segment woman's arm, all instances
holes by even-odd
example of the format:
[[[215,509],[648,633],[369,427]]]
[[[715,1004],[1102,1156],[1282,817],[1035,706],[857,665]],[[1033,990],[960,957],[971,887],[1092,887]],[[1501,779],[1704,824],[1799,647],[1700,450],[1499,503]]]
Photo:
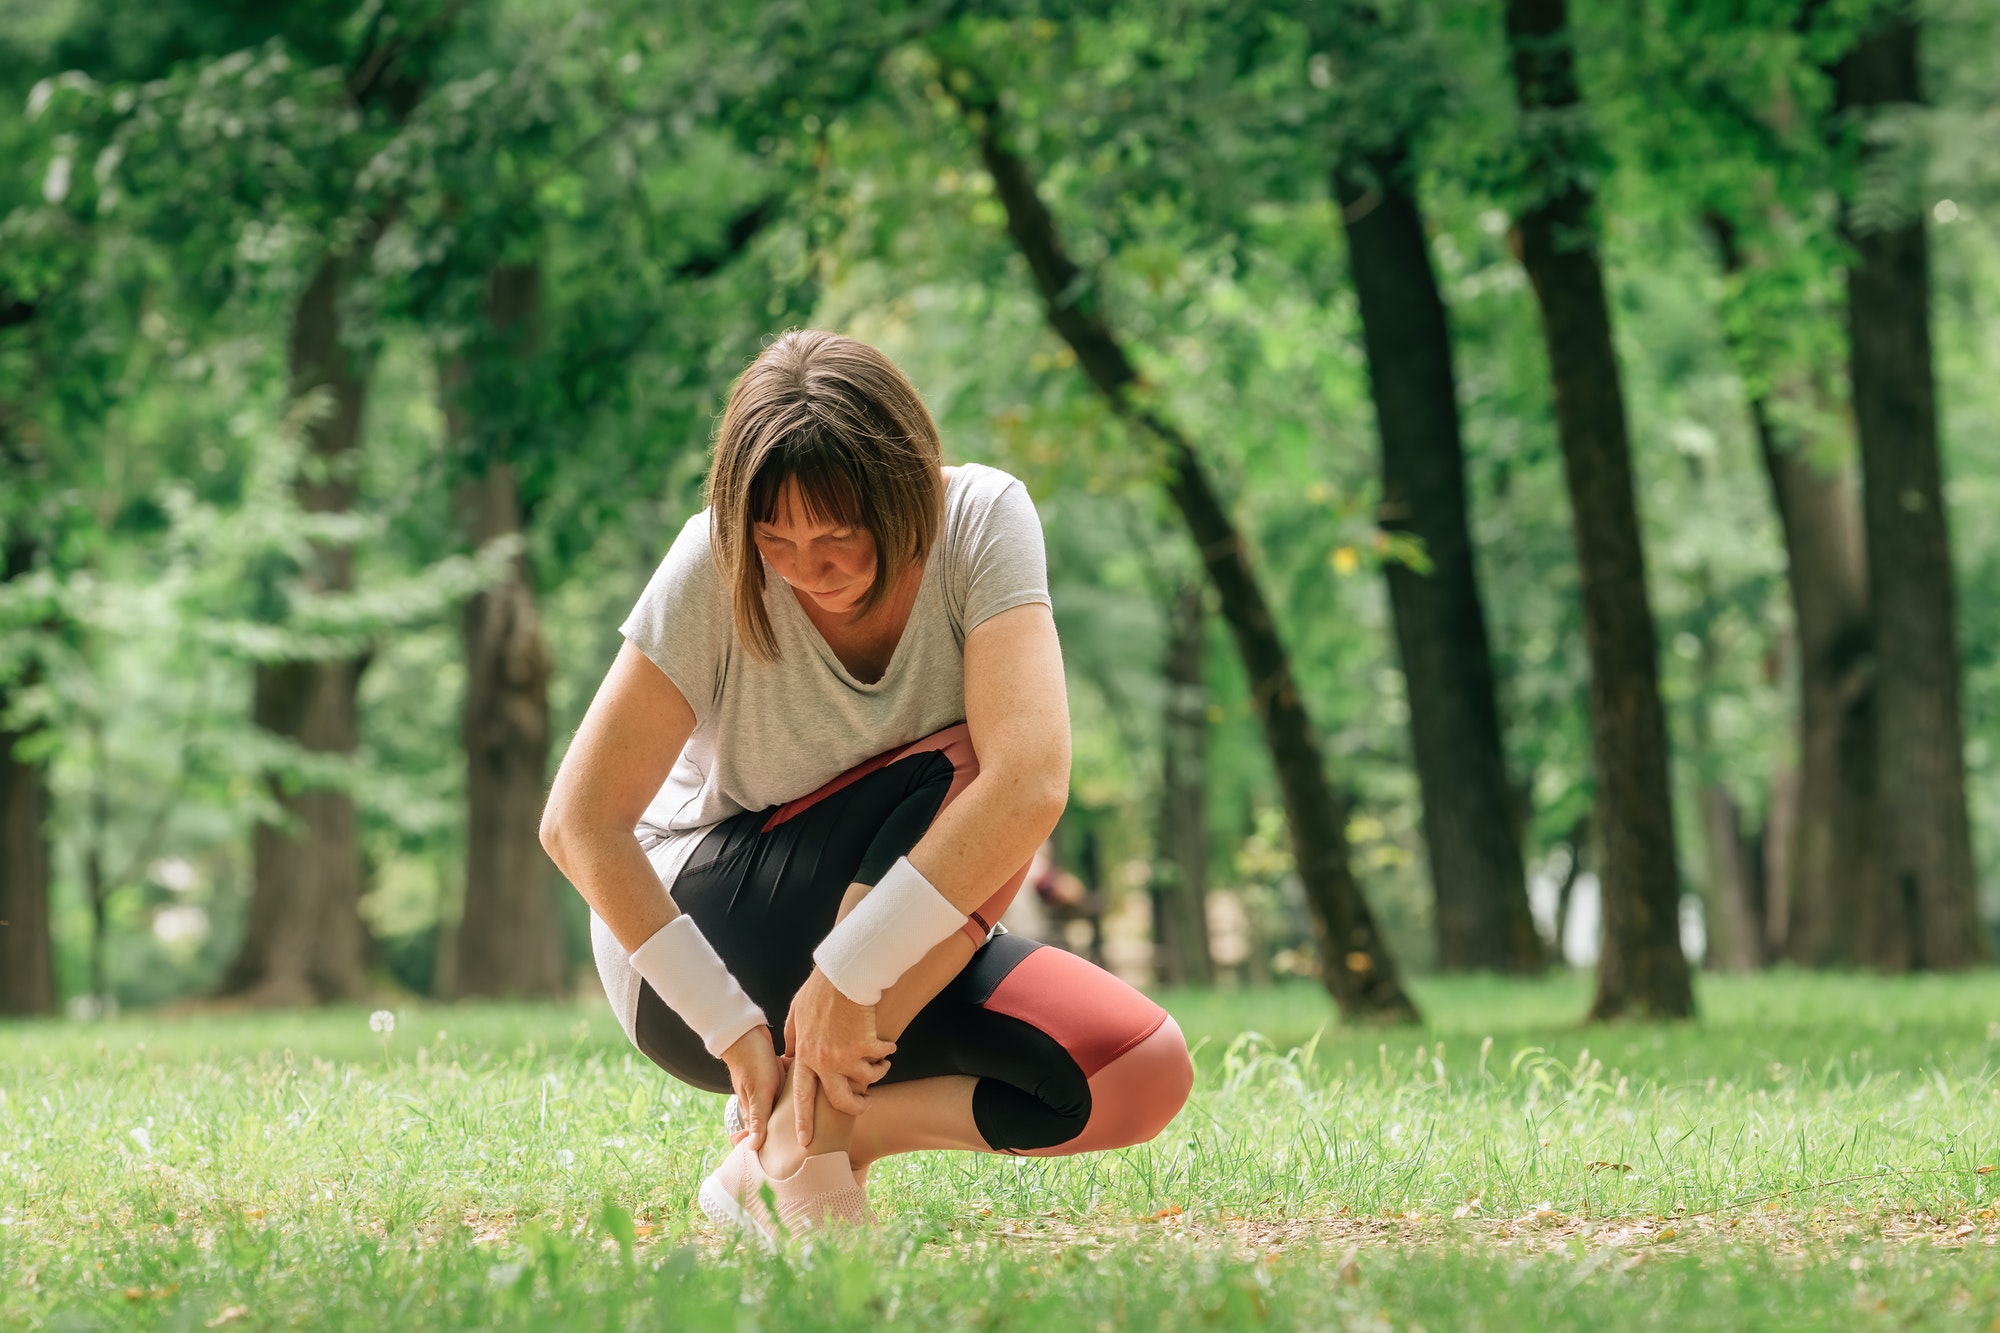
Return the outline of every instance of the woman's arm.
[[[650,659],[628,642],[623,645],[577,731],[554,780],[541,825],[541,840],[549,855],[629,954],[637,952],[681,914],[638,845],[634,829],[690,738],[697,720],[681,691]],[[721,1054],[746,1117],[752,1149],[761,1146],[783,1076],[767,1025],[746,1030]],[[723,991],[742,995],[734,980],[722,973]],[[657,989],[673,979],[646,974]],[[706,957],[718,970],[722,965],[709,948]]]
[[[1071,737],[1062,659],[1052,614],[1047,605],[1032,603],[1009,609],[979,624],[967,638],[964,652],[966,719],[980,773],[944,810],[908,856],[911,862],[948,901],[968,914],[981,905],[1032,857],[1053,830],[1066,804],[1070,777]]]
[[[577,731],[555,777],[541,823],[541,841],[553,861],[628,952],[636,950],[680,913],[639,847],[634,830],[695,728],[694,712],[672,680],[629,641],[623,645]]]

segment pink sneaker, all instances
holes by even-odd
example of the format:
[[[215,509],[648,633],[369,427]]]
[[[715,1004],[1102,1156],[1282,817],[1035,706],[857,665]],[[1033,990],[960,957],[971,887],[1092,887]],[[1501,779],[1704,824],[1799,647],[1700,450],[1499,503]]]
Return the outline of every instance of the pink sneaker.
[[[704,1212],[719,1225],[737,1227],[757,1237],[767,1249],[774,1248],[778,1238],[825,1229],[829,1225],[865,1225],[871,1221],[865,1192],[857,1182],[845,1151],[809,1156],[792,1176],[775,1180],[765,1172],[756,1154],[739,1141],[701,1186],[697,1197]]]

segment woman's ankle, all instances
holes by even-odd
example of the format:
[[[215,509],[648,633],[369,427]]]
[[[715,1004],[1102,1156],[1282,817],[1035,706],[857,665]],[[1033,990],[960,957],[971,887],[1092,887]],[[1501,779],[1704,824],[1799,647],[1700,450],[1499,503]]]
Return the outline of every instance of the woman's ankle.
[[[758,1156],[765,1173],[774,1179],[782,1179],[794,1174],[807,1158],[833,1152],[851,1152],[851,1136],[844,1125],[832,1133],[822,1124],[812,1143],[801,1146],[788,1117],[784,1122],[784,1132],[770,1132]]]
[[[794,1138],[768,1135],[758,1154],[759,1161],[766,1175],[774,1179],[784,1179],[794,1174],[803,1162],[805,1155]]]

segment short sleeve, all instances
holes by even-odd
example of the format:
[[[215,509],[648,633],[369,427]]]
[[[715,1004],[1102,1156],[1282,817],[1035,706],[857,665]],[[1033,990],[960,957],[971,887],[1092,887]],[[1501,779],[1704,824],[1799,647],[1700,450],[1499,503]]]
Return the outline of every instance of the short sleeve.
[[[970,505],[960,539],[961,592],[956,619],[961,639],[990,617],[1028,602],[1050,605],[1044,538],[1040,520],[1025,486],[1019,480],[987,468],[985,477],[1001,483],[984,503]]]
[[[689,518],[621,627],[621,633],[667,675],[687,700],[698,722],[706,718],[719,699],[733,636],[732,612],[709,548],[709,513],[705,510]]]

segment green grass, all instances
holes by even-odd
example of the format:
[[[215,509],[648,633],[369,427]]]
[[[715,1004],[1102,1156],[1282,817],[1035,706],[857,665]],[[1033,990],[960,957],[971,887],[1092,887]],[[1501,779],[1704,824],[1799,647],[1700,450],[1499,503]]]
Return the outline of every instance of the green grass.
[[[1892,981],[1784,975],[1705,982],[1701,1024],[1580,1029],[1584,982],[1435,981],[1420,988],[1429,1029],[1340,1030],[1313,989],[1169,996],[1199,1055],[1192,1104],[1158,1141],[1130,1151],[1054,1161],[932,1155],[885,1162],[872,1183],[878,1231],[768,1260],[724,1244],[688,1206],[697,1182],[723,1149],[718,1099],[673,1085],[630,1050],[603,1008],[404,1009],[386,1042],[359,1011],[0,1027],[0,1328],[935,1328],[1145,1328],[1992,1327],[2000,1306],[1994,1211],[2000,1166],[2000,976]]]

